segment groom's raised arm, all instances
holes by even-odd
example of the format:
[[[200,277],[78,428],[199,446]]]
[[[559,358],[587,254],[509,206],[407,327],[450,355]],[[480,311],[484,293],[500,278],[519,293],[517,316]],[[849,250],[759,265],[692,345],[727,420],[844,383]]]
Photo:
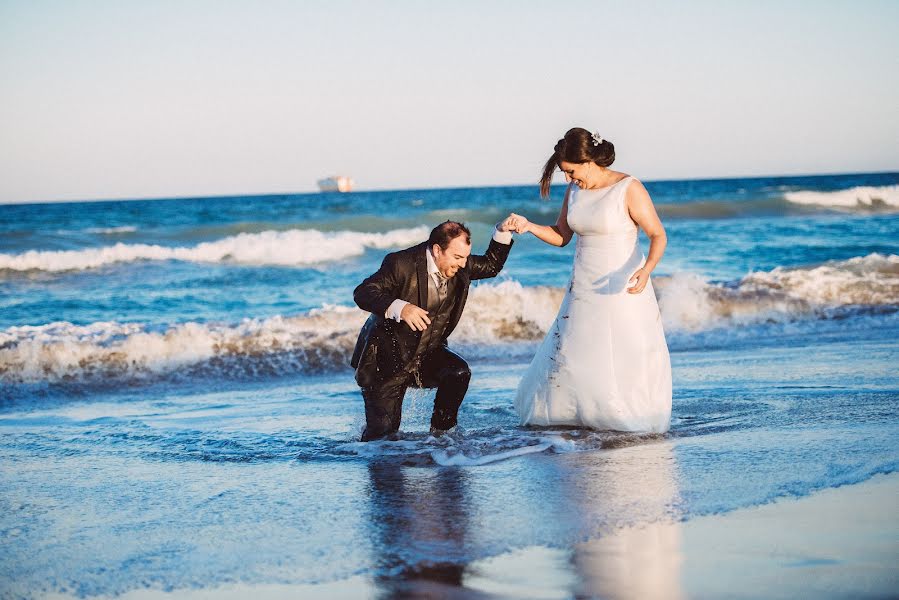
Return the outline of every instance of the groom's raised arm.
[[[386,255],[380,268],[354,289],[354,300],[359,307],[378,316],[384,316],[391,304],[398,298],[400,291],[400,283],[397,252]]]
[[[502,269],[513,244],[512,232],[503,230],[498,224],[487,250],[484,255],[470,255],[468,259],[468,267],[471,280],[496,277]]]

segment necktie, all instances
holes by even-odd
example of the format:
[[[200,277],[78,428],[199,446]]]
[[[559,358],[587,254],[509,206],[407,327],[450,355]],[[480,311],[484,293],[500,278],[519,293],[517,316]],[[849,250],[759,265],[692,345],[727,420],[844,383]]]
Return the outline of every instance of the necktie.
[[[439,301],[442,302],[446,298],[447,292],[447,279],[439,271],[434,273],[434,278],[437,288]]]

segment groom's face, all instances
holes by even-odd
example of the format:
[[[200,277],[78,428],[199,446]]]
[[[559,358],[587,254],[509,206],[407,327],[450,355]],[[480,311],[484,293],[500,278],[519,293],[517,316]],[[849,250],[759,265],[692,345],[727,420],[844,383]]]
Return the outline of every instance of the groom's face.
[[[450,240],[446,250],[442,250],[438,244],[434,244],[432,248],[432,254],[438,268],[445,277],[452,277],[457,273],[459,269],[464,267],[471,250],[470,244],[466,243],[465,236],[461,235]]]

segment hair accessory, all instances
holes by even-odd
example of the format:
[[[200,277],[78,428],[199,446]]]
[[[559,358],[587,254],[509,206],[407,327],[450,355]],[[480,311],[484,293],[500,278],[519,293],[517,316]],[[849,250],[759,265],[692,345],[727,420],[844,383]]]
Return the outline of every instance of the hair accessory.
[[[597,146],[603,143],[603,138],[597,133],[599,132],[594,132],[595,133],[592,133],[593,146]]]

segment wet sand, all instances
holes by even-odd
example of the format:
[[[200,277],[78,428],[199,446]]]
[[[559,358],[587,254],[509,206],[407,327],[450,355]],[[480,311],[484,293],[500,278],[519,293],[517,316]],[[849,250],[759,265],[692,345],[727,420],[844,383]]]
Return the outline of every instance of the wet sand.
[[[417,565],[398,577],[361,575],[340,581],[306,585],[229,585],[212,588],[171,590],[137,589],[118,597],[125,600],[200,599],[358,598],[443,598],[448,599],[519,598],[523,599],[606,598],[894,598],[899,592],[899,523],[896,500],[899,496],[899,474],[879,475],[860,484],[826,489],[802,498],[784,498],[770,504],[682,521],[663,521],[619,529],[607,535],[564,549],[535,546],[464,565],[441,564]],[[46,598],[63,599],[71,596],[52,594]]]

